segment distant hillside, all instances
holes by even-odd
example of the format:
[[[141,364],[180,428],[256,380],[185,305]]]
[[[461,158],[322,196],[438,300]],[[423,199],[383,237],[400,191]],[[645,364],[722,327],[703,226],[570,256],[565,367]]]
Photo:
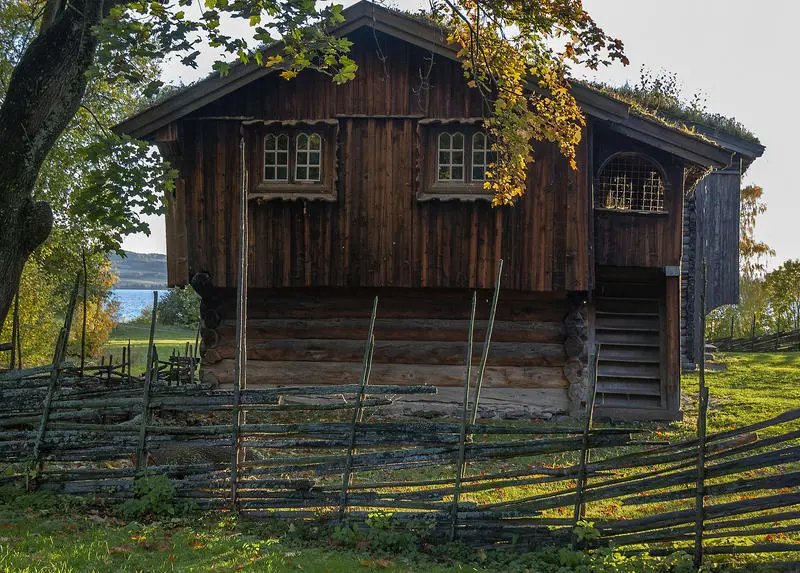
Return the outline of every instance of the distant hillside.
[[[119,277],[119,281],[114,287],[121,289],[161,289],[166,288],[167,276],[166,255],[151,253],[146,254],[124,251],[127,257],[123,258],[115,254],[110,256],[114,271]]]

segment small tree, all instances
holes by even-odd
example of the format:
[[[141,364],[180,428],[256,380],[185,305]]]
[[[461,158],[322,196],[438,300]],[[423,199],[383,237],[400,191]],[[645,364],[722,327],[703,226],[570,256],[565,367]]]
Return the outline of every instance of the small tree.
[[[190,286],[185,288],[172,288],[166,293],[161,296],[158,305],[158,319],[162,324],[180,326],[193,326],[197,324],[200,314],[200,298]]]
[[[786,260],[779,268],[767,274],[765,278],[765,286],[768,293],[771,312],[771,318],[777,331],[782,331],[800,328],[800,260]]]

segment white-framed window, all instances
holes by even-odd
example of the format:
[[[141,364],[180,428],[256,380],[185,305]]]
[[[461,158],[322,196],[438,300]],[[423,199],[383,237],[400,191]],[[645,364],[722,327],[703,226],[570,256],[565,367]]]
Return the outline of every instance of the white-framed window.
[[[264,180],[268,181],[287,182],[289,174],[289,135],[285,133],[271,134],[266,135],[264,139]]]
[[[322,151],[322,143],[320,135],[316,133],[299,133],[296,138],[295,180],[306,182],[317,182],[321,180]]]
[[[486,133],[482,132],[475,132],[472,137],[472,154],[471,177],[472,181],[485,181],[488,167],[496,161],[496,154],[491,148],[491,143]]]
[[[460,132],[441,132],[438,137],[438,143],[437,180],[441,182],[459,182],[464,181],[464,135]]]

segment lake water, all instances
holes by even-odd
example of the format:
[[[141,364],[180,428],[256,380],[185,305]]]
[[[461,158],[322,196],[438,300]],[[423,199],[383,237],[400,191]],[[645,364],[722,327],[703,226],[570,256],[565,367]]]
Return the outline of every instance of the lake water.
[[[153,297],[153,290],[149,289],[112,289],[112,298],[120,302],[120,307],[118,316],[118,320],[122,322],[127,322],[137,318],[145,307],[152,305]],[[166,290],[158,290],[159,298],[168,291]]]

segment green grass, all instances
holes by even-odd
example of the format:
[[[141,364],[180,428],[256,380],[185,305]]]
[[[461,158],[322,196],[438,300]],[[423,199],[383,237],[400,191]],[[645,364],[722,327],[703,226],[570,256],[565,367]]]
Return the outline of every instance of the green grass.
[[[121,361],[123,348],[127,347],[129,340],[131,345],[132,365],[132,371],[134,375],[142,373],[145,368],[149,335],[149,325],[121,323],[114,328],[103,350],[103,356],[113,355],[115,364]],[[164,359],[171,354],[174,350],[183,355],[187,341],[193,349],[196,338],[196,329],[157,324],[154,341],[160,357]]]
[[[633,572],[682,570],[667,565],[665,561],[639,558],[629,562],[609,555],[533,554],[516,558],[487,556],[479,550],[453,546],[408,551],[388,550],[362,539],[343,547],[333,539],[331,529],[304,524],[235,522],[219,512],[188,520],[174,520],[152,525],[121,522],[106,510],[52,496],[0,497],[0,571],[200,571],[215,570],[351,572],[372,570],[403,571],[532,571],[536,573],[606,571]],[[709,432],[722,431],[767,419],[800,405],[800,353],[776,354],[733,354],[722,357],[728,370],[707,373],[706,382],[710,390]],[[692,374],[682,378],[684,420],[668,424],[652,423],[642,424],[644,440],[678,440],[696,435],[698,375]],[[587,504],[589,519],[630,518],[657,511],[692,508],[692,498],[654,508],[624,505],[613,499]],[[793,558],[790,554],[708,559],[719,572],[724,561],[739,571],[778,571],[770,562]],[[461,499],[490,502],[541,494],[564,485],[537,485],[466,495]],[[120,350],[130,337],[134,349],[146,350],[148,328],[125,325],[118,328],[109,344]],[[447,468],[359,475],[359,479],[401,477],[420,479],[446,477]],[[191,330],[160,328],[157,339],[162,347],[180,346],[195,336]],[[532,462],[560,465],[574,462],[574,455],[556,454],[531,460],[515,460],[511,465]],[[571,517],[572,507],[548,511],[545,515]],[[798,535],[776,535],[777,542],[800,542]],[[778,428],[758,432],[761,437],[787,430]],[[470,464],[469,474],[483,469],[479,464]],[[612,561],[617,569],[602,564],[603,560]],[[550,568],[547,560],[561,563]],[[728,499],[715,498],[712,503],[720,503]],[[755,536],[751,542],[766,541]]]
[[[723,356],[727,370],[719,372],[707,372],[706,384],[709,389],[710,401],[708,420],[708,432],[721,431],[750,424],[773,417],[788,410],[800,407],[800,352],[783,353],[732,353]],[[697,374],[683,377],[684,407],[685,415],[683,423],[677,425],[681,430],[693,432],[696,425],[698,378]],[[766,430],[765,436],[772,430]]]

